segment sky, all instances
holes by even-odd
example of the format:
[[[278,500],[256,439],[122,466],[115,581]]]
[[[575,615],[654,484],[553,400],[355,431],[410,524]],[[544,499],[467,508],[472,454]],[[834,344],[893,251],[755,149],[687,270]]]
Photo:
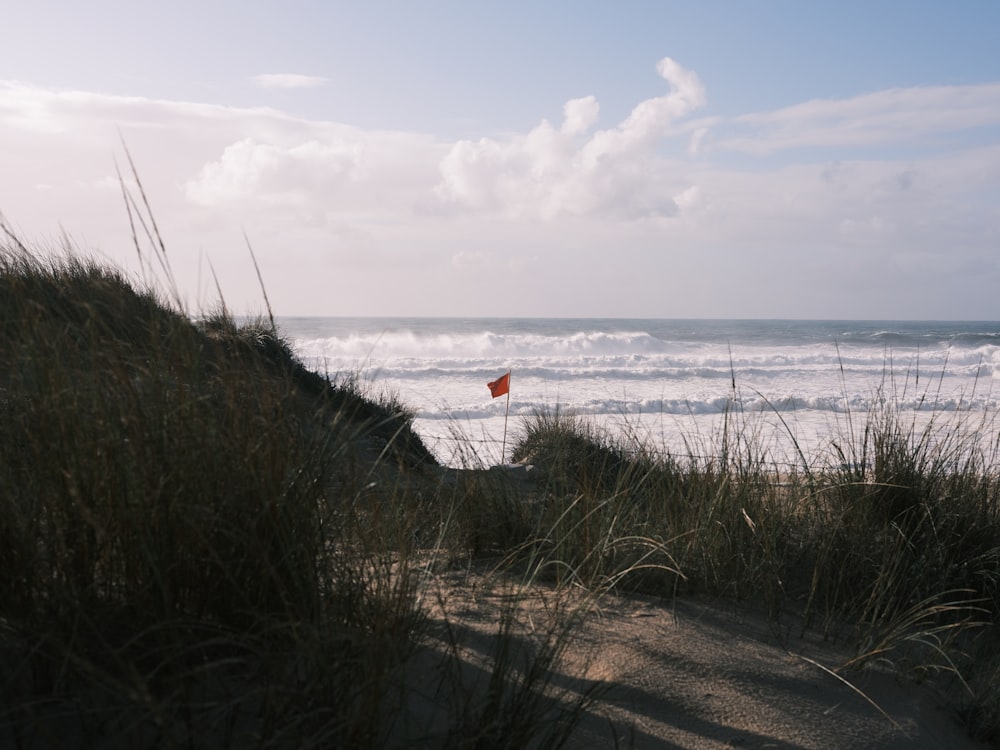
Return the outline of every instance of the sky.
[[[73,252],[118,267],[139,283],[169,289],[194,314],[219,307],[250,314],[358,316],[931,319],[1000,320],[1000,3],[990,0],[737,1],[365,2],[57,2],[8,3],[0,52],[0,212],[7,231],[44,256]],[[165,245],[165,265],[138,222],[140,184]]]

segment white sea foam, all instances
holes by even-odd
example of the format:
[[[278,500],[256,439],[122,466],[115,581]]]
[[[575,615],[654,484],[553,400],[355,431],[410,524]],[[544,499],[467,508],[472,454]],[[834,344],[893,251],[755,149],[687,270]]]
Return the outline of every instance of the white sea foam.
[[[651,441],[671,449],[689,444],[691,434],[710,435],[721,414],[734,409],[772,421],[781,440],[818,445],[838,429],[845,416],[865,414],[879,397],[889,398],[902,412],[917,415],[990,413],[998,406],[991,380],[1000,370],[1000,323],[953,323],[728,321],[323,319],[287,318],[278,323],[308,367],[337,376],[355,373],[377,391],[390,390],[417,413],[416,427],[446,462],[454,458],[454,435],[459,432],[472,445],[480,445],[484,462],[498,460],[505,413],[511,433],[520,418],[555,409],[583,415],[602,425],[648,435]],[[492,399],[484,384],[511,369],[511,398]]]

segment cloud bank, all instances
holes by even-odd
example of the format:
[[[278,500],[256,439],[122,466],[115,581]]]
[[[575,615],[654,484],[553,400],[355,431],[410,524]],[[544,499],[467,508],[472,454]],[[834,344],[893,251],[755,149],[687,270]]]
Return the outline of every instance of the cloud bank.
[[[973,267],[977,285],[1000,282],[994,259],[1000,221],[1000,84],[892,89],[839,100],[806,101],[768,112],[722,117],[710,111],[706,89],[696,73],[670,58],[661,59],[650,77],[653,96],[635,103],[624,118],[607,124],[595,94],[565,100],[559,123],[542,119],[531,129],[455,141],[406,130],[365,129],[342,123],[296,117],[268,107],[250,108],[47,89],[15,81],[0,81],[0,211],[23,226],[79,228],[110,253],[126,258],[135,250],[104,239],[121,218],[114,164],[123,136],[165,225],[196,250],[209,243],[213,257],[242,242],[242,231],[266,243],[258,252],[277,280],[288,272],[287,303],[321,297],[318,268],[361,274],[395,273],[396,294],[416,282],[428,299],[448,297],[480,314],[494,314],[507,292],[498,282],[469,283],[499,266],[531,275],[559,315],[583,311],[583,289],[605,284],[625,266],[638,271],[617,281],[633,288],[611,301],[629,314],[690,315],[773,314],[767,306],[735,307],[754,283],[753,297],[779,303],[794,283],[815,291],[787,303],[804,315],[813,300],[836,299],[836,285],[857,290],[862,275],[884,291],[931,268],[936,281]],[[321,85],[319,77],[267,75],[252,79],[261,86]],[[344,308],[365,315],[362,283],[352,276],[343,293]],[[656,307],[656,282],[684,278],[668,309]],[[873,308],[866,315],[895,317]],[[425,313],[444,312],[427,303]]]

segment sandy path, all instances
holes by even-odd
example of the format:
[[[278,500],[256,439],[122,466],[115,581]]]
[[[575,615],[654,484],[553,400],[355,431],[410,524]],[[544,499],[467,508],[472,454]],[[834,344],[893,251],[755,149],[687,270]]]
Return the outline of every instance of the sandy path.
[[[808,660],[833,668],[850,658],[850,652],[814,639],[793,637],[782,644],[762,620],[708,605],[682,601],[670,606],[619,599],[618,610],[586,625],[582,635],[594,648],[588,675],[610,681],[615,684],[585,722],[575,747],[608,747],[615,733],[629,737],[641,748],[810,748],[971,748],[980,746],[971,742],[929,685],[917,686],[886,672],[868,669],[850,676],[852,683],[883,710],[888,717],[850,687]],[[617,727],[614,733],[599,717],[610,719]]]
[[[849,675],[852,684],[879,707],[812,662],[835,668],[853,656],[849,650],[807,635],[779,637],[764,619],[722,605],[686,600],[667,603],[645,597],[605,597],[585,620],[565,656],[554,686],[574,692],[584,686],[583,678],[604,681],[611,687],[588,711],[567,747],[582,749],[613,747],[662,748],[779,748],[785,750],[848,748],[947,748],[957,750],[986,747],[971,741],[930,684],[917,685],[883,670],[869,668]],[[464,586],[449,586],[448,617],[454,632],[462,633],[473,659],[487,653],[503,598]],[[544,617],[544,591],[524,601],[518,619],[529,633]]]

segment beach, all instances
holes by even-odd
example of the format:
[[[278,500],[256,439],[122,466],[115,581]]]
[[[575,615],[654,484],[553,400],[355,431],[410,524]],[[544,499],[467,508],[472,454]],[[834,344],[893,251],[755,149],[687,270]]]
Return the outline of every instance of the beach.
[[[221,315],[195,322],[106,270],[77,263],[55,268],[11,255],[1,275],[6,310],[3,444],[2,609],[0,746],[332,747],[975,747],[966,738],[997,739],[997,485],[980,447],[950,428],[930,433],[978,458],[970,460],[912,430],[916,420],[960,419],[990,424],[993,326],[891,329],[870,325],[628,321],[356,321],[238,322]],[[866,430],[859,443],[838,442],[840,465],[790,464],[775,482],[779,447],[764,431],[783,429],[795,446],[803,412]],[[659,460],[671,437],[635,432],[647,412],[676,429],[690,460]],[[520,423],[510,435],[498,434],[508,410]],[[706,419],[703,443],[685,424]]]
[[[442,462],[455,466],[471,451],[485,466],[503,462],[504,432],[515,435],[524,419],[545,411],[576,415],[662,454],[693,455],[716,445],[727,418],[736,417],[751,424],[761,446],[776,464],[800,463],[799,453],[826,462],[832,441],[843,441],[881,400],[891,402],[919,431],[933,423],[963,423],[979,433],[999,405],[992,378],[1000,369],[1000,323],[939,321],[855,321],[393,318],[278,318],[278,326],[306,365],[335,377],[356,377],[374,393],[391,393],[416,414],[415,428]],[[512,373],[509,398],[492,399],[486,384],[508,370]]]

